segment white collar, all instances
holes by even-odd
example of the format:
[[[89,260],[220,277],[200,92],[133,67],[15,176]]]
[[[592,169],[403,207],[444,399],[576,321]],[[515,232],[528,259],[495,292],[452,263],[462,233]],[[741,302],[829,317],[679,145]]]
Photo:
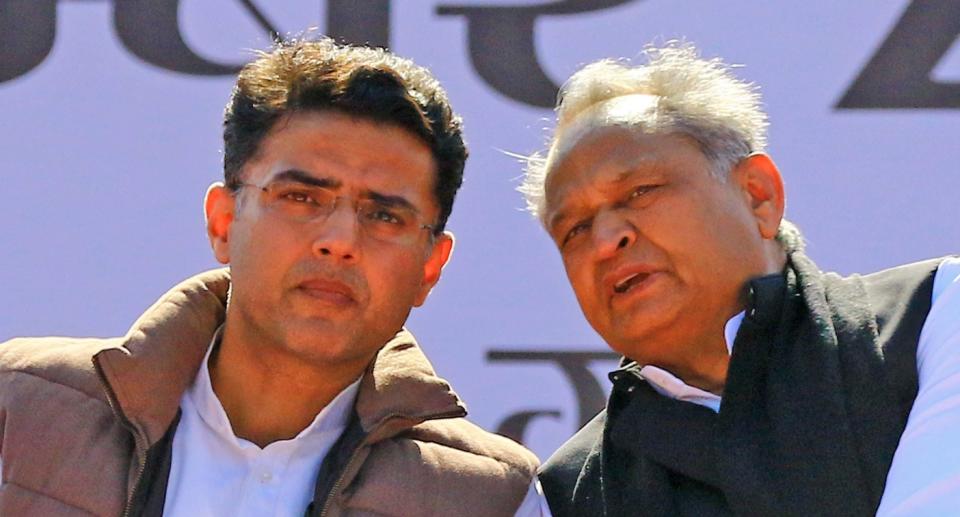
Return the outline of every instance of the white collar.
[[[221,403],[213,390],[209,372],[209,360],[212,352],[220,343],[223,326],[214,335],[211,345],[208,349],[194,382],[186,393],[201,418],[223,441],[243,450],[257,445],[236,436]],[[332,432],[341,433],[348,423],[359,387],[361,377],[345,388],[317,414],[313,421],[294,438],[275,443],[304,441],[313,436]]]
[[[652,365],[646,365],[641,368],[639,373],[649,383],[653,389],[662,395],[679,400],[686,401],[704,406],[718,413],[722,401],[722,397],[687,384],[670,372]],[[737,333],[746,313],[741,311],[726,322],[724,329],[724,335],[728,354],[732,355],[732,351]]]

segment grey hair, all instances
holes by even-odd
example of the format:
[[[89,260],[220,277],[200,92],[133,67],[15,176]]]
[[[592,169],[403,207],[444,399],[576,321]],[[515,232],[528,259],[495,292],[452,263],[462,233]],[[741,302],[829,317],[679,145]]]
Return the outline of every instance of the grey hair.
[[[723,182],[736,163],[752,153],[763,152],[766,144],[767,117],[760,105],[760,96],[755,85],[736,78],[720,59],[703,59],[691,44],[673,41],[660,48],[649,47],[643,52],[648,64],[635,66],[624,60],[603,59],[587,65],[573,75],[561,88],[556,109],[557,126],[550,137],[546,156],[539,152],[527,158],[523,183],[518,189],[525,197],[528,211],[543,221],[545,206],[545,182],[554,162],[566,146],[581,136],[585,124],[615,125],[638,129],[650,134],[671,133],[683,134],[693,139],[711,163],[711,174]],[[650,109],[636,109],[639,104],[646,104]],[[641,101],[642,96],[654,101]]]

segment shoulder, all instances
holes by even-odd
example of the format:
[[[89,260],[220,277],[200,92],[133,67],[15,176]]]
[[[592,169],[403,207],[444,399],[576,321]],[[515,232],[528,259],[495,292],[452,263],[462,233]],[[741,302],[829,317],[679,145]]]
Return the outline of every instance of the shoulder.
[[[0,438],[13,429],[34,429],[23,436],[33,434],[68,419],[97,419],[101,416],[110,414],[109,403],[92,361],[93,355],[104,348],[115,345],[113,340],[51,337],[53,338],[20,338],[0,343]]]
[[[862,276],[863,285],[868,297],[870,306],[876,316],[877,326],[883,342],[885,336],[908,329],[911,336],[908,341],[915,341],[931,308],[934,283],[941,265],[949,258],[936,258],[898,266]]]
[[[866,294],[872,309],[881,314],[901,307],[914,297],[929,297],[935,276],[944,258],[937,258],[901,265],[868,274],[854,274],[847,276],[842,276],[836,273],[826,273],[823,278],[827,286],[828,296],[835,298],[842,295],[851,296],[857,294]],[[834,299],[834,304],[840,300]]]
[[[835,273],[828,273],[824,277],[827,287],[827,297],[835,305],[846,307],[865,303],[864,307],[874,316],[882,342],[886,331],[894,331],[905,327],[918,334],[931,305],[931,298],[935,277],[944,258],[936,258],[894,267],[865,275],[855,274],[843,278]]]
[[[459,457],[466,463],[462,467],[474,466],[479,471],[490,469],[498,471],[504,476],[515,479],[527,485],[535,474],[539,461],[533,453],[521,445],[510,439],[487,431],[464,418],[450,418],[423,422],[397,437],[398,441],[414,441],[421,450],[432,449],[439,460],[442,456]]]
[[[946,258],[936,258],[917,262],[901,265],[865,275],[861,277],[867,290],[872,296],[888,298],[902,298],[904,294],[909,294],[926,288],[927,295],[932,287],[933,280],[940,266]]]
[[[551,508],[560,508],[569,503],[572,499],[579,480],[584,475],[591,475],[591,464],[600,460],[600,452],[603,442],[603,433],[606,421],[606,411],[603,410],[557,450],[542,466],[539,473],[539,478]]]
[[[402,433],[374,444],[370,449],[358,477],[359,482],[351,487],[349,500],[351,508],[380,509],[390,507],[395,514],[464,515],[512,515],[522,502],[533,479],[539,462],[534,454],[510,439],[487,432],[462,417],[429,421],[419,424]]]
[[[32,387],[39,385],[53,385],[79,392],[88,397],[105,400],[92,360],[93,356],[103,349],[118,346],[120,339],[71,338],[61,337],[44,337],[40,338],[17,338],[0,344],[0,382],[19,389],[2,389],[4,400],[10,396],[32,391]]]
[[[945,258],[936,258],[898,266],[862,276],[856,275],[836,280],[846,286],[856,286],[852,291],[865,296],[864,304],[860,306],[871,317],[870,326],[875,326],[876,339],[867,346],[855,348],[861,360],[868,362],[880,361],[884,370],[896,392],[900,410],[905,419],[917,394],[918,378],[918,346],[931,309],[934,284]],[[859,300],[840,301],[835,296],[832,302],[859,304]]]
[[[3,487],[7,494],[5,504],[26,505],[30,508],[47,508],[53,513],[82,509],[85,513],[101,515],[117,514],[122,507],[133,441],[114,417],[92,361],[93,355],[102,349],[116,345],[116,339],[24,338],[0,343],[0,452],[3,462]],[[93,492],[76,487],[104,487]]]

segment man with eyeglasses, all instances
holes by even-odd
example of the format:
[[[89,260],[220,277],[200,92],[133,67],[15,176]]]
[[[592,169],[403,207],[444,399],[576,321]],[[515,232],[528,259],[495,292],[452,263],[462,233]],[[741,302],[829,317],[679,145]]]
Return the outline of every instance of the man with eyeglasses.
[[[427,70],[383,50],[342,46],[325,40],[284,43],[243,68],[224,116],[224,182],[211,185],[205,199],[207,230],[215,258],[230,268],[201,274],[173,288],[140,317],[125,337],[113,339],[19,339],[0,345],[0,456],[2,463],[0,515],[315,515],[478,516],[541,515],[534,477],[537,459],[517,443],[486,432],[465,420],[465,405],[432,368],[403,325],[412,307],[423,304],[450,256],[454,238],[444,230],[467,158],[459,117],[450,109],[445,93]]]
[[[785,194],[780,172],[764,150],[767,121],[753,86],[735,77],[721,61],[700,58],[693,46],[673,44],[648,51],[649,62],[635,66],[613,59],[589,64],[569,79],[559,97],[556,128],[545,158],[532,160],[523,189],[529,204],[557,245],[570,282],[587,320],[612,349],[623,355],[621,367],[609,375],[614,385],[605,409],[547,460],[539,475],[554,517],[607,516],[957,516],[960,490],[960,257],[942,257],[863,276],[842,277],[821,271],[805,253],[800,231],[784,219]]]

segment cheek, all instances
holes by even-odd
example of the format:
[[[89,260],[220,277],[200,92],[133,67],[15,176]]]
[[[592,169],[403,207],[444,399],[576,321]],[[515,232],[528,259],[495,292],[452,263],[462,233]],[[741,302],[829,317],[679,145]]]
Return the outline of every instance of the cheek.
[[[566,256],[562,256],[563,264],[568,280],[575,291],[580,291],[580,278],[582,277],[582,273],[578,263]]]
[[[425,262],[412,254],[405,253],[401,255],[378,254],[375,262],[368,261],[365,268],[367,281],[373,294],[379,299],[381,304],[400,306],[411,305],[418,294],[423,281]]]
[[[591,268],[579,261],[572,260],[564,258],[564,265],[567,276],[577,298],[584,311],[588,311],[596,303],[594,300],[600,294],[596,292],[593,272]]]
[[[251,250],[249,245],[250,241],[250,231],[244,226],[235,222],[231,229],[230,236],[228,244],[230,257],[230,265],[232,270],[245,269],[247,264],[250,260]]]
[[[274,226],[261,224],[249,226],[243,226],[231,235],[230,249],[231,257],[231,268],[246,276],[261,278],[275,276],[275,272],[285,269],[293,261],[291,257],[310,252],[304,248],[308,243],[294,235]]]
[[[704,287],[715,287],[731,281],[738,281],[744,269],[750,270],[754,259],[755,244],[750,238],[749,221],[744,221],[740,215],[729,210],[711,212],[704,214],[708,219],[700,221],[699,228],[692,228],[684,240],[677,248],[677,261],[689,281]]]
[[[658,228],[657,236],[648,235],[651,241],[664,252],[677,268],[702,267],[715,261],[719,254],[714,252],[719,244],[721,248],[727,246],[726,240],[732,223],[736,216],[729,212],[729,208],[718,207],[711,203],[695,203],[683,201],[676,204],[669,210],[660,210],[647,214],[651,217],[644,221],[644,228]]]

